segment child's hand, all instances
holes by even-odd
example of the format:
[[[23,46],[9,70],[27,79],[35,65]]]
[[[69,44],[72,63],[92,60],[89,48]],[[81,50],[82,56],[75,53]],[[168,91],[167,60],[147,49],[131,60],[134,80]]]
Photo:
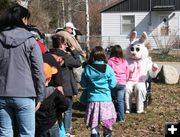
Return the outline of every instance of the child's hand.
[[[63,66],[64,64],[64,59],[60,62],[60,66]]]
[[[64,118],[64,113],[62,113],[62,118]]]
[[[60,92],[64,95],[63,87],[61,86],[57,86],[59,87],[56,87],[58,92]]]
[[[41,104],[41,102],[38,102],[35,108],[35,112],[36,111],[40,108]]]

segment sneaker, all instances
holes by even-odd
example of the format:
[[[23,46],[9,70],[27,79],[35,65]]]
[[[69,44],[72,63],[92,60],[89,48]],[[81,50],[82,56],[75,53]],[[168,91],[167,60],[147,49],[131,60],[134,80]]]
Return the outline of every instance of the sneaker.
[[[117,122],[121,123],[124,123],[126,121],[124,120],[121,120]]]
[[[128,110],[127,109],[125,113],[128,114],[131,112]]]
[[[125,121],[126,120],[121,120],[117,119],[116,122],[119,123],[124,123]]]
[[[143,111],[137,111],[137,114],[142,114],[146,112]]]
[[[108,133],[110,134],[104,134],[104,137],[112,137],[112,133]]]
[[[99,133],[97,134],[91,134],[91,137],[100,137]]]
[[[66,133],[66,137],[74,137],[76,136],[69,133]]]

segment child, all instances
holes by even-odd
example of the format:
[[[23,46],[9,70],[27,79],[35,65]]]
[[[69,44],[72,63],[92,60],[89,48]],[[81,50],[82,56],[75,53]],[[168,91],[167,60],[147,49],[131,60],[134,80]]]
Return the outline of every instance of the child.
[[[115,102],[116,100],[117,104],[115,104],[117,111],[117,121],[120,122],[124,122],[125,120],[124,114],[125,112],[124,105],[125,107],[125,89],[127,80],[129,76],[129,73],[128,64],[126,60],[123,56],[123,52],[121,47],[120,45],[117,45],[113,46],[110,52],[110,59],[108,60],[108,64],[111,66],[114,71],[116,77],[117,83],[116,87],[113,90],[115,97]]]
[[[115,87],[116,85],[116,79],[114,73],[112,69],[109,65],[107,65],[105,53],[103,48],[99,46],[96,46],[92,51],[90,55],[90,57],[83,71],[80,83],[83,88],[85,88],[84,92],[81,97],[82,102],[86,101],[87,103],[86,118],[85,117],[86,126],[91,128],[91,137],[99,137],[99,134],[98,127],[101,123],[103,127],[103,135],[105,136],[112,137],[112,126],[113,124],[116,120],[116,114],[115,110],[114,105],[112,102],[111,93],[111,89]]]
[[[61,122],[62,113],[68,108],[68,103],[64,95],[54,87],[47,87],[49,82],[50,82],[52,75],[57,73],[57,69],[53,67],[46,63],[44,63],[44,70],[46,77],[46,84],[45,99],[42,103],[40,107],[36,112],[36,137],[59,137],[59,126],[58,122]]]

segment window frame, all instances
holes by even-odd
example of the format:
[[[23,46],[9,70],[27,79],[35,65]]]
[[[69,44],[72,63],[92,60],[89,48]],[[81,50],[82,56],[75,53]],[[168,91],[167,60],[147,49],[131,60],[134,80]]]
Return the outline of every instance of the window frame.
[[[129,34],[131,31],[135,30],[135,15],[122,15],[120,19],[121,25],[121,27],[120,34],[125,35]],[[123,32],[124,30],[123,31],[124,25],[125,25],[127,25],[123,23],[124,20],[123,17],[132,17],[134,22],[130,24],[126,24],[129,25],[130,25],[132,29],[125,32]]]

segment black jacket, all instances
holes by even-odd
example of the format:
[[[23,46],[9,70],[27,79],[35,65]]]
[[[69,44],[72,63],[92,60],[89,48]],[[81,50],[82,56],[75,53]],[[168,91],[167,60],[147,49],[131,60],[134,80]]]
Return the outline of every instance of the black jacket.
[[[64,61],[65,62],[63,66],[62,65],[60,70],[62,74],[62,84],[65,97],[66,96],[70,96],[77,95],[78,90],[77,85],[73,71],[73,68],[77,68],[81,66],[81,62],[78,52],[75,50],[71,51],[71,54],[69,54],[61,50],[57,49],[54,50],[56,50],[58,55],[63,57]]]
[[[56,123],[57,119],[61,121],[62,117],[62,113],[67,110],[68,106],[68,102],[65,97],[65,96],[60,93],[61,92],[56,91],[54,87],[48,87],[46,90],[46,98],[42,103],[40,107],[36,113],[36,136],[37,136],[51,128],[55,123]]]

